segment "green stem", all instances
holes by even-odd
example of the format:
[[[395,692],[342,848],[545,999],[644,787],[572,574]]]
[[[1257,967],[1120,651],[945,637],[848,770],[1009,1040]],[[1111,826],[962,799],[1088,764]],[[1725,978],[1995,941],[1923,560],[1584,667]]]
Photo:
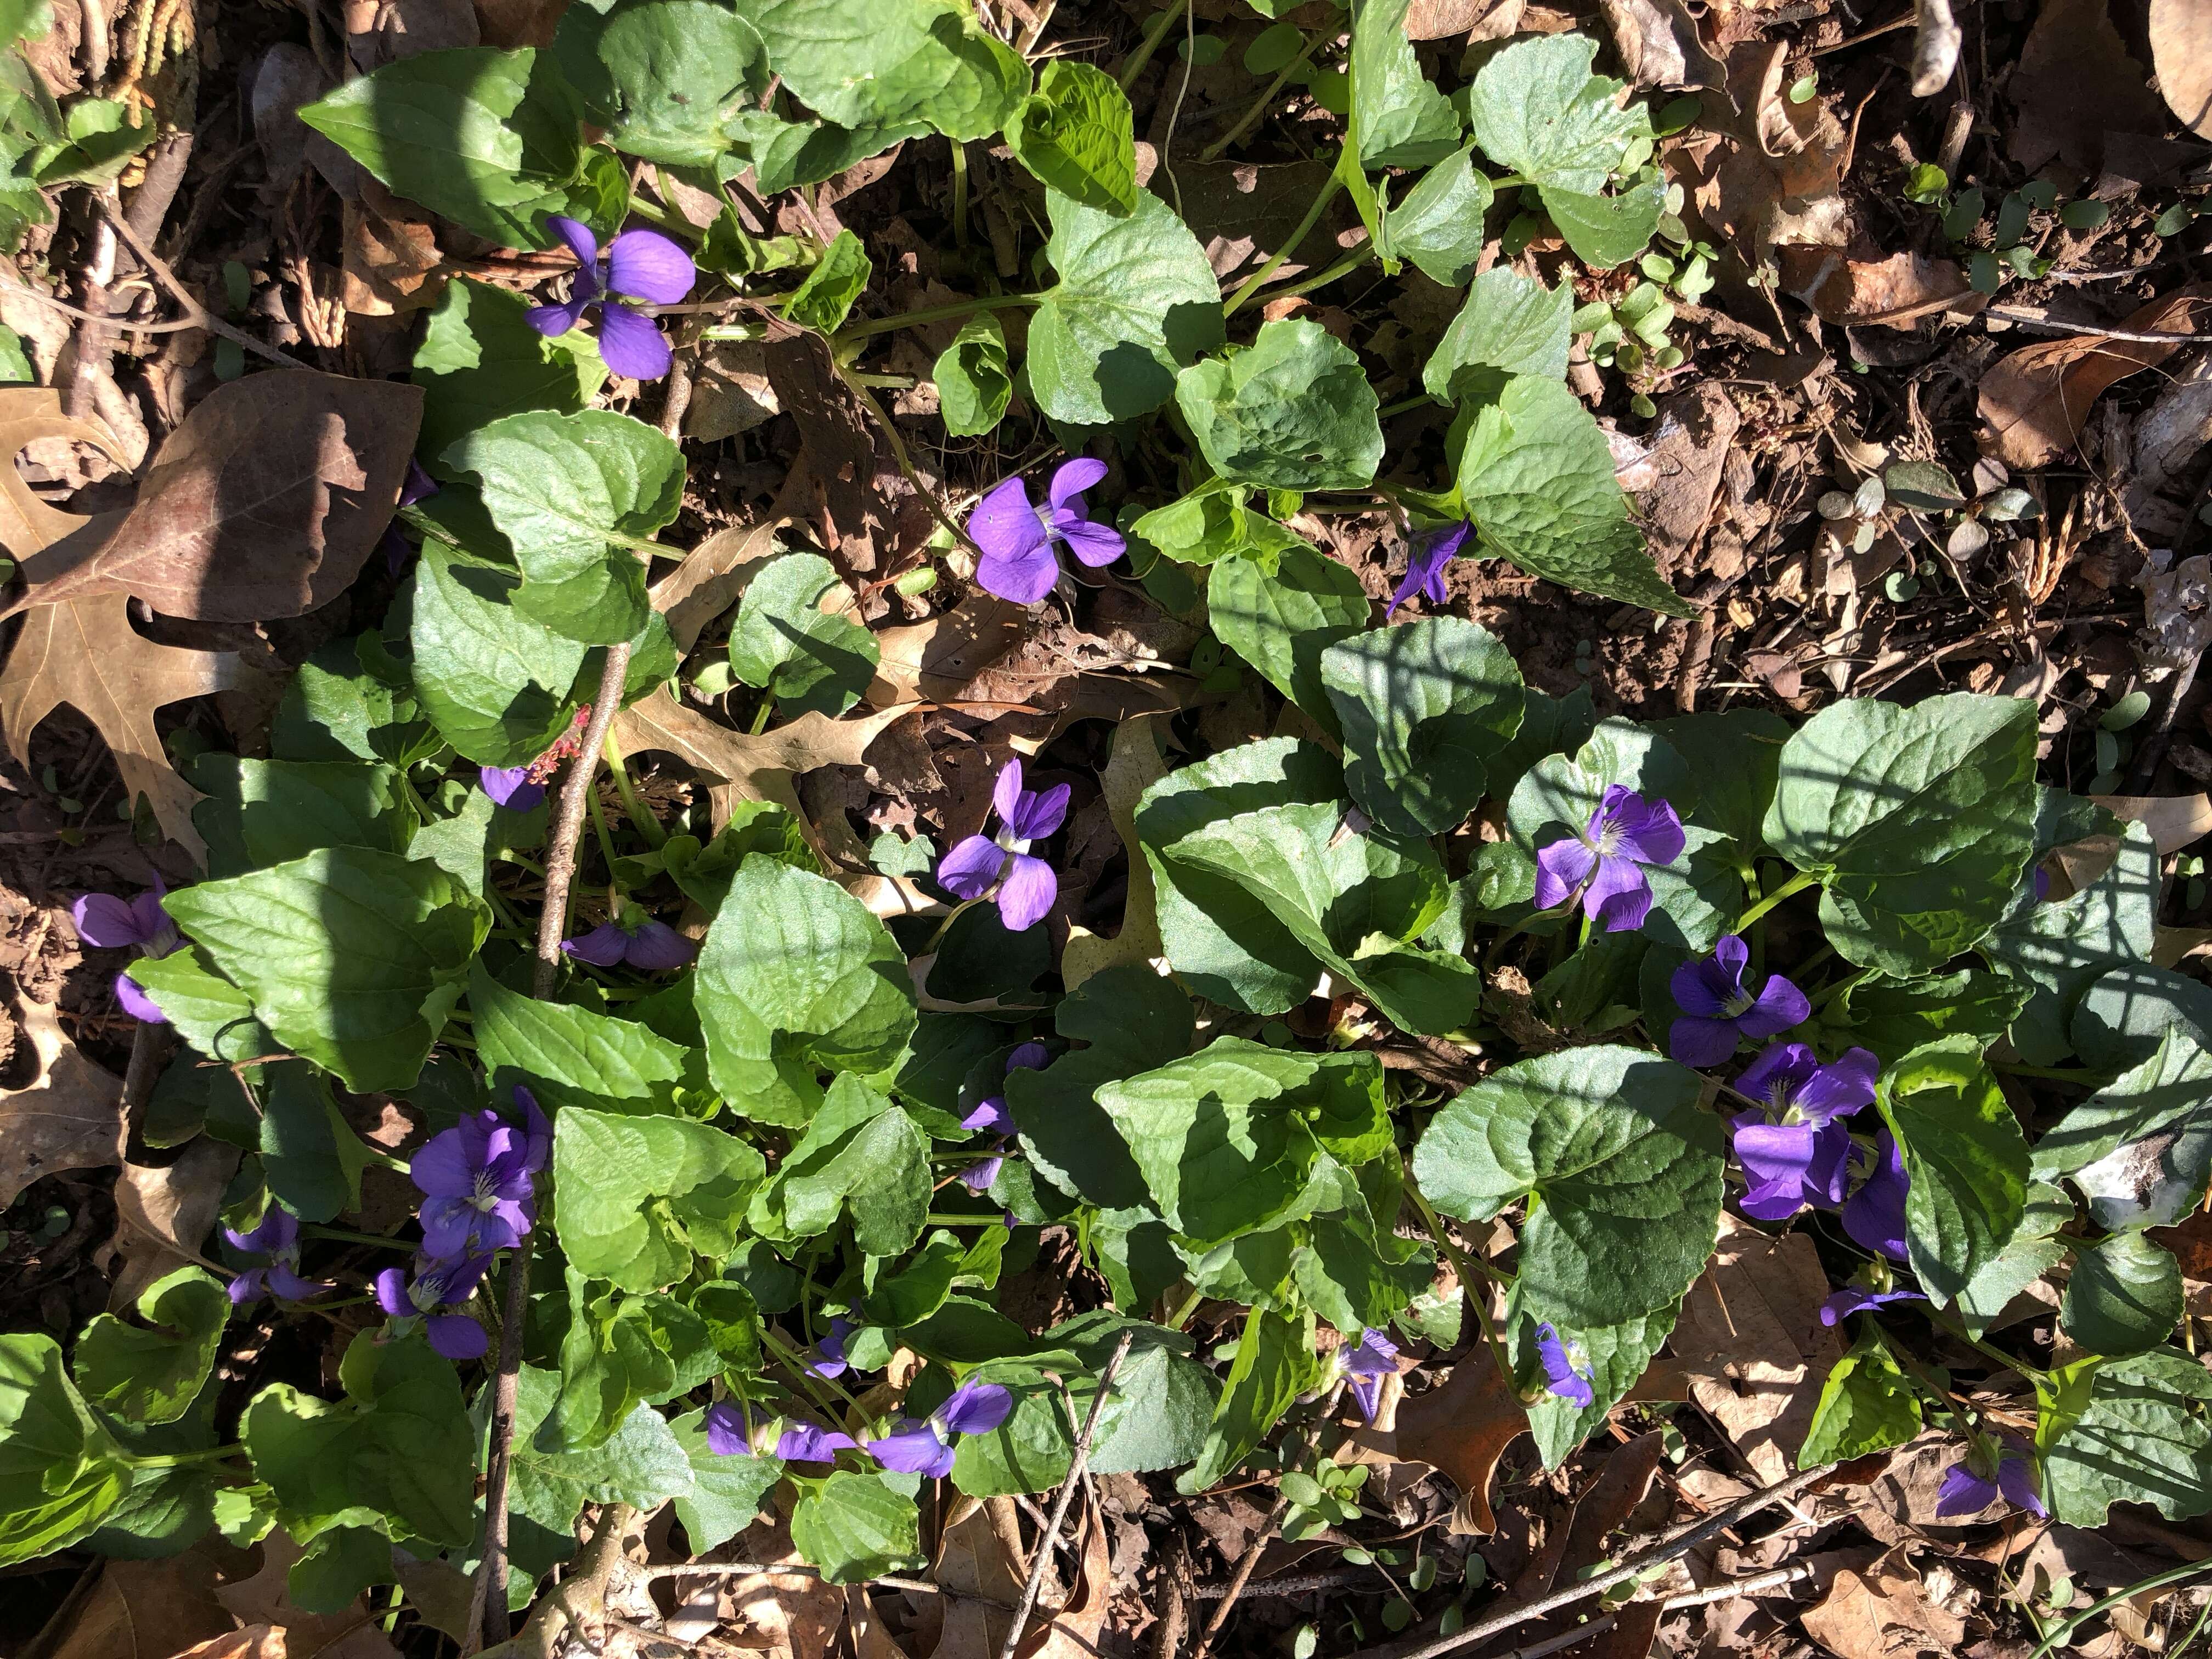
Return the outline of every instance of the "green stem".
[[[748,729],[748,735],[758,736],[764,732],[773,708],[773,697],[769,692],[763,690],[753,719]]]
[[[1358,268],[1375,253],[1373,242],[1364,243],[1316,276],[1273,293],[1267,296],[1270,301],[1298,297],[1328,286]]]
[[[1229,131],[1200,153],[1200,163],[1211,162],[1244,136],[1259,119],[1291,75],[1309,59],[1323,41],[1323,32],[1316,31],[1308,36],[1297,54],[1280,70]]]
[[[956,246],[963,250],[968,246],[969,183],[963,142],[951,140],[952,201],[952,221]]]
[[[2148,1590],[2166,1587],[2212,1571],[2212,1558],[2185,1564],[2118,1590],[2072,1616],[2044,1638],[2028,1658],[2039,1659],[2055,1648],[2069,1644],[2075,1632],[2089,1620],[2116,1606]]]
[[[199,1451],[141,1456],[117,1453],[122,1461],[137,1468],[161,1468],[187,1467],[222,1461],[246,1454],[246,1449],[241,1443]]]
[[[1224,306],[1224,319],[1235,314],[1252,296],[1255,290],[1292,254],[1316,226],[1330,202],[1342,187],[1341,179],[1333,170],[1328,179],[1316,194],[1302,221],[1278,251],[1242,285]]]
[[[1824,988],[1810,999],[1815,1011],[1825,1008],[1830,1002],[1844,994],[1873,975],[1877,971],[1873,969],[1866,969]]]
[[[1043,295],[1026,293],[994,295],[980,295],[945,305],[904,312],[895,316],[852,325],[840,331],[832,339],[840,344],[895,330],[963,317],[971,313],[1040,303]]]
[[[1514,1370],[1490,1318],[1486,1305],[1477,1287],[1478,1274],[1504,1284],[1511,1282],[1489,1264],[1470,1256],[1454,1242],[1440,1217],[1419,1188],[1409,1172],[1404,1182],[1404,1193],[1417,1207],[1433,1239],[1460,1279],[1463,1299],[1474,1310],[1504,1385],[1510,1389]]]
[[[305,1224],[301,1230],[307,1236],[366,1245],[415,1251],[418,1247],[414,1243],[364,1232],[314,1224]]]
[[[661,230],[673,233],[696,246],[703,246],[707,233],[681,216],[634,196],[629,204],[629,213]]]
[[[1737,921],[1732,931],[1740,935],[1786,899],[1817,883],[1817,875],[1800,872],[1747,908]]]
[[[807,1357],[794,1348],[772,1328],[763,1325],[761,1332],[764,1341],[791,1369],[802,1385],[815,1394],[818,1402],[828,1404],[822,1391],[826,1389],[835,1394],[856,1414],[861,1414],[858,1400],[834,1379],[817,1376],[807,1368]]]
[[[1929,1306],[1921,1310],[1933,1324],[1974,1349],[2004,1369],[2014,1370],[2032,1378],[2045,1375],[2040,1370],[1971,1335],[1960,1323]]]
[[[1180,1330],[1195,1311],[1203,1299],[1203,1291],[1194,1287],[1166,1322],[1170,1328]]]
[[[1170,5],[1149,21],[1138,45],[1125,61],[1116,77],[1118,86],[1126,93],[1152,57],[1170,30],[1182,17],[1180,9]]]
[[[658,850],[665,845],[667,833],[641,800],[627,773],[625,760],[611,729],[602,746],[603,755],[615,782],[628,816],[652,848]]]
[[[587,790],[587,801],[591,817],[611,880],[616,858],[616,854],[597,788]]]
[[[931,1212],[925,1216],[925,1225],[981,1226],[1004,1225],[1003,1218],[1000,1216],[971,1214],[957,1215]],[[973,1161],[974,1153],[966,1155]]]
[[[1433,404],[1436,400],[1425,392],[1399,400],[1378,410],[1377,420],[1386,419],[1426,404]]]

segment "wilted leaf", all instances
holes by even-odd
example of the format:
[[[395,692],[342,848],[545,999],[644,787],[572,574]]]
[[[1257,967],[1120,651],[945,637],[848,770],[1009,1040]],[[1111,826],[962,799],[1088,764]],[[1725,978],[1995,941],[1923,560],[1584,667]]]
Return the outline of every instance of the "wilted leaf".
[[[389,522],[422,414],[422,392],[415,386],[302,371],[256,374],[218,387],[194,409],[161,447],[131,508],[97,516],[22,562],[29,588],[3,616],[33,606],[128,592],[163,614],[210,621],[251,622],[301,615],[333,600],[358,574]],[[0,395],[9,401],[53,398],[52,392],[25,388]]]
[[[2160,93],[2181,123],[2201,138],[2212,138],[2212,11],[2197,0],[2151,0],[2148,26],[2152,58]]]
[[[1353,1431],[1339,1461],[1384,1464],[1401,1462],[1425,1462],[1445,1473],[1461,1490],[1450,1528],[1456,1533],[1491,1534],[1498,1528],[1488,1496],[1492,1474],[1508,1444],[1528,1426],[1527,1414],[1509,1379],[1502,1376],[1487,1346],[1481,1345],[1455,1365],[1439,1386],[1424,1394],[1404,1396],[1398,1403],[1393,1428],[1370,1426]]]
[[[22,1088],[0,1091],[0,1208],[9,1205],[31,1182],[58,1170],[104,1167],[122,1163],[125,1131],[121,1081],[88,1060],[58,1026],[53,1006],[21,1000],[14,1010],[17,1028],[38,1057],[37,1075]]]
[[[1983,449],[2018,471],[2040,468],[2075,446],[2097,397],[2120,380],[2166,361],[2176,346],[2083,335],[2039,341],[2008,354],[1981,379],[1979,392]],[[2212,301],[2212,284],[2192,283],[2138,308],[2118,325],[2130,331],[2191,333],[2205,331],[2199,321]]]

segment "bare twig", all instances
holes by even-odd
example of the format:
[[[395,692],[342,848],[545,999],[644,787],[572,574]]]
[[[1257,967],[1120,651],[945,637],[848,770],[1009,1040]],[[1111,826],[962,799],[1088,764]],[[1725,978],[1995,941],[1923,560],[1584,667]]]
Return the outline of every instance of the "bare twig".
[[[114,234],[125,244],[149,274],[188,313],[185,323],[228,340],[270,361],[289,368],[300,368],[308,367],[210,313],[172,270],[131,228],[124,214],[103,197],[95,194],[92,198]],[[167,331],[168,325],[147,327],[142,331]],[[127,330],[137,325],[118,320],[112,325]]]
[[[1963,35],[1948,0],[1918,0],[1917,9],[1917,29],[1913,50],[1911,92],[1918,98],[1932,97],[1950,82],[1955,69]]]
[[[2173,345],[2205,343],[2211,336],[2202,333],[2120,329],[2093,324],[2063,320],[2028,308],[1990,305],[1983,307],[1980,315],[2001,319],[2027,328],[2060,334],[2084,336],[2137,343]]]
[[[1371,1648],[1349,1656],[1357,1659],[1429,1659],[1478,1644],[1595,1595],[1680,1556],[1766,1508],[1787,1503],[1828,1474],[1834,1466],[1825,1464],[1750,1494],[1720,1512],[1666,1533],[1654,1547],[1612,1569],[1490,1619],[1409,1650]],[[1557,1650],[1540,1644],[1523,1652],[1521,1659],[1534,1659],[1538,1651]],[[1592,1626],[1571,1634],[1575,1641],[1592,1632]]]
[[[1093,1402],[1078,1437],[1071,1465],[1032,1560],[1023,1593],[1000,1653],[1000,1659],[1012,1659],[1034,1608],[1065,1517],[1086,1468],[1091,1445],[1115,1378],[1132,1344],[1134,1330],[1128,1330],[1122,1337],[1100,1374]]]
[[[1290,1499],[1279,1490],[1276,1500],[1223,1589],[1220,1602],[1194,1648],[1192,1659],[1204,1659],[1214,1640],[1218,1637],[1249,1580],[1267,1543],[1271,1541],[1285,1513],[1290,1508]],[[1333,1419],[1346,1384],[1340,1376],[1306,1431],[1300,1459],[1311,1449],[1322,1425]]]
[[[1663,1605],[1668,1612],[1759,1595],[1814,1577],[1815,1570],[1810,1563],[1800,1562],[1741,1579],[1723,1582],[1667,1598]]]
[[[526,1318],[533,1231],[512,1253],[490,1419],[485,1493],[485,1547],[473,1583],[468,1628],[496,1640],[506,1635],[507,1504],[524,1325]],[[626,641],[608,647],[591,717],[563,783],[547,854],[544,904],[537,939],[533,997],[548,1000],[554,991],[562,959],[561,946],[586,806],[609,727],[622,700],[632,648]],[[502,1592],[495,1607],[490,1596],[495,1586]],[[484,1631],[487,1621],[495,1620],[499,1627]]]
[[[550,1659],[562,1649],[562,1637],[587,1613],[605,1614],[604,1601],[608,1584],[622,1565],[625,1534],[636,1512],[626,1504],[614,1504],[602,1509],[593,1534],[568,1576],[538,1603],[520,1633],[484,1650],[483,1659]]]

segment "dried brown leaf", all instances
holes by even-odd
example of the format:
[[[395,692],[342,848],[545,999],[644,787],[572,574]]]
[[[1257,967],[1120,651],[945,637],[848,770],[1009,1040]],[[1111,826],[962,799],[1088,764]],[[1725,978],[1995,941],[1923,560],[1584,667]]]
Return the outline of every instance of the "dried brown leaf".
[[[246,1624],[274,1626],[283,1631],[287,1652],[314,1656],[314,1659],[399,1659],[399,1654],[378,1627],[364,1598],[357,1597],[349,1609],[335,1614],[307,1613],[293,1604],[289,1595],[289,1573],[303,1552],[281,1527],[272,1530],[259,1545],[264,1565],[253,1577],[219,1588],[215,1594],[223,1607]]]
[[[244,1634],[216,1599],[217,1563],[198,1550],[156,1560],[107,1559],[85,1591],[70,1595],[40,1639],[39,1649],[49,1659],[171,1659],[181,1648],[223,1655],[268,1653],[249,1646],[228,1649],[219,1644]]]
[[[738,1645],[775,1659],[830,1659],[846,1618],[845,1592],[811,1572],[769,1572],[744,1576],[730,1583],[727,1594],[732,1610],[731,1637]],[[736,1540],[742,1559],[772,1567],[800,1562],[784,1520],[755,1523]]]
[[[1967,314],[1980,309],[1988,300],[1972,289],[1961,269],[1953,261],[1904,252],[1877,261],[1852,260],[1831,249],[1795,248],[1784,251],[1781,270],[1785,285],[1805,300],[1823,319],[1850,326],[1881,325],[1902,328],[1919,318],[1944,309]]]
[[[2101,169],[2107,139],[2116,133],[2160,134],[2166,129],[2167,112],[2146,84],[2144,70],[2130,55],[2108,11],[2107,0],[2045,0],[2006,86],[2017,113],[2008,142],[2010,156],[2030,173],[2039,171],[2055,157],[2093,177]]]
[[[0,1091],[0,1208],[5,1208],[32,1182],[58,1170],[107,1167],[122,1163],[125,1130],[121,1081],[88,1059],[59,1028],[53,1006],[17,1000],[10,1007],[21,1039],[27,1039],[39,1060],[36,1077],[23,1088]]]
[[[172,1659],[288,1659],[289,1650],[284,1631],[266,1624],[258,1624],[211,1638],[173,1656]]]
[[[653,606],[665,615],[679,651],[689,653],[705,628],[740,599],[759,566],[780,550],[779,535],[793,521],[784,506],[792,495],[787,483],[771,514],[758,522],[720,530],[694,548],[672,571],[651,589]]]
[[[1622,64],[1631,81],[1638,85],[1718,89],[1726,84],[1726,67],[1707,47],[1697,23],[1680,0],[1600,0]]]
[[[365,74],[393,61],[428,51],[476,46],[482,40],[477,16],[471,0],[345,0],[341,15],[349,39],[349,52],[356,67]]]
[[[1418,41],[1458,37],[1471,44],[1504,38],[1516,31],[1525,8],[1525,0],[1411,0],[1403,22],[1407,38]]]
[[[94,1256],[95,1265],[112,1276],[108,1307],[118,1313],[135,1305],[138,1296],[161,1277],[194,1259],[216,1224],[224,1192],[240,1160],[240,1149],[204,1135],[191,1141],[172,1164],[158,1167],[124,1163],[112,1188],[117,1212],[116,1231]]]
[[[2148,797],[2106,795],[2087,797],[2125,822],[2142,824],[2150,831],[2159,854],[2165,855],[2181,851],[2212,830],[2212,797],[2202,793],[2170,797]]]
[[[2200,137],[2212,138],[2212,8],[2201,0],[2151,0],[2148,21],[2148,38],[2160,92],[2180,122]]]
[[[978,590],[953,608],[915,624],[878,630],[875,636],[881,655],[877,672],[866,693],[867,701],[880,706],[915,700],[945,703],[960,699],[975,678],[1015,649],[1023,638],[1026,621],[1024,609]]]
[[[210,653],[160,645],[139,636],[130,624],[127,598],[112,591],[78,601],[41,606],[27,616],[0,674],[0,728],[17,761],[28,765],[30,734],[54,708],[66,702],[91,721],[108,744],[126,793],[145,797],[163,831],[204,863],[204,842],[190,820],[191,808],[200,797],[170,765],[155,722],[153,711],[170,702],[246,685],[252,677],[232,653]]]
[[[360,572],[389,523],[421,417],[422,388],[300,370],[257,374],[216,388],[168,436],[130,509],[97,515],[21,560],[29,590],[0,617],[64,600],[132,592],[165,615],[211,621],[253,622],[301,615],[337,598]],[[9,432],[16,412],[35,420],[55,395],[43,388],[0,391],[0,433]]]
[[[1528,1426],[1525,1410],[1509,1379],[1501,1376],[1486,1345],[1462,1359],[1437,1388],[1400,1400],[1393,1428],[1387,1431],[1373,1426],[1354,1430],[1337,1455],[1338,1462],[1382,1464],[1417,1461],[1440,1469],[1460,1488],[1461,1498],[1451,1520],[1452,1532],[1488,1534],[1498,1529],[1489,1498],[1489,1485],[1497,1463],[1508,1445]]]
[[[1839,1572],[1826,1598],[1801,1616],[1808,1634],[1838,1659],[1905,1659],[1905,1656],[1925,1653],[1948,1659],[1964,1644],[1965,1622],[1932,1602],[1917,1578],[1905,1571],[1879,1566],[1869,1577],[1848,1571]]]
[[[1778,1481],[1792,1470],[1828,1371],[1841,1354],[1835,1332],[1818,1322],[1818,1307],[1829,1291],[1813,1241],[1801,1233],[1772,1237],[1724,1212],[1715,1257],[1686,1297],[1670,1344],[1688,1376],[1692,1397],[1727,1432],[1764,1482]]]
[[[2087,334],[2037,342],[2005,356],[1980,381],[1979,409],[1984,422],[1981,447],[2017,471],[2042,467],[2075,446],[2096,398],[2120,380],[2165,361],[2177,349],[2174,344],[2109,338]],[[2128,331],[2204,333],[2212,313],[2212,284],[2191,283],[2136,310],[2118,325]]]
[[[1124,963],[1147,963],[1164,954],[1156,915],[1156,891],[1150,865],[1138,848],[1133,814],[1143,790],[1166,775],[1153,724],[1140,719],[1117,726],[1109,762],[1100,775],[1100,791],[1127,860],[1127,894],[1121,927],[1112,939],[1103,938],[1079,925],[1073,926],[1062,954],[1061,975],[1067,990],[1106,968]]]

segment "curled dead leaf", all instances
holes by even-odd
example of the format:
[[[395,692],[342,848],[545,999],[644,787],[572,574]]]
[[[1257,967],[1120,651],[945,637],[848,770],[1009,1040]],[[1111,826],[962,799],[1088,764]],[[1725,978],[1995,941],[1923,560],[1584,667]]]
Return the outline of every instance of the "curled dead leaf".
[[[67,600],[132,593],[169,617],[248,623],[301,615],[335,599],[361,571],[389,523],[421,419],[422,388],[300,370],[259,374],[220,386],[198,404],[164,443],[131,507],[77,521],[67,533],[35,550],[16,549],[28,588],[1,617]],[[56,395],[41,387],[0,391],[0,441],[14,433],[15,413],[37,420]]]
[[[122,1081],[87,1059],[58,1024],[53,1006],[14,1000],[10,1009],[21,1038],[28,1040],[38,1062],[35,1078],[22,1088],[0,1091],[0,1208],[5,1208],[32,1182],[56,1171],[112,1166],[122,1163],[125,1133]]]
[[[1780,263],[1785,288],[1802,299],[1826,321],[1852,326],[1879,325],[1904,328],[1920,317],[1947,309],[1968,315],[1987,304],[1987,297],[1976,292],[1955,262],[1905,252],[1875,261],[1852,260],[1832,249],[1800,247],[1784,249]]]
[[[1631,81],[1638,85],[1719,89],[1726,85],[1726,67],[1708,48],[1695,20],[1680,0],[1601,0],[1601,6],[1620,58]]]
[[[2180,122],[2199,137],[2212,138],[2212,8],[2201,0],[2151,0],[2148,21],[2148,38],[2160,92]]]
[[[160,1278],[195,1259],[216,1224],[224,1192],[241,1158],[240,1149],[204,1135],[191,1141],[173,1163],[161,1167],[124,1163],[112,1188],[118,1217],[115,1233],[94,1255],[95,1265],[112,1276],[108,1308],[118,1312],[134,1306],[139,1295]]]
[[[2075,445],[2095,398],[2120,380],[2164,362],[2177,349],[2175,344],[2106,337],[2092,333],[2039,341],[2005,356],[1981,380],[1979,392],[1983,449],[2016,471],[2039,469]],[[2136,310],[2118,325],[2130,332],[2201,333],[2212,327],[2212,283],[2191,283]]]
[[[1133,814],[1145,789],[1165,775],[1154,726],[1140,719],[1116,728],[1110,758],[1100,775],[1101,788],[1111,820],[1127,856],[1127,890],[1121,929],[1110,940],[1078,926],[1073,927],[1062,954],[1061,975],[1068,990],[1103,969],[1124,963],[1148,963],[1164,954],[1155,910],[1156,891],[1149,863],[1138,850]]]
[[[186,1659],[178,1650],[227,1659],[284,1659],[281,1638],[276,1647],[240,1645],[234,1620],[216,1599],[219,1568],[209,1554],[197,1549],[157,1560],[109,1559],[58,1607],[33,1649],[52,1659]]]
[[[1386,1466],[1399,1462],[1420,1462],[1439,1469],[1460,1488],[1461,1497],[1449,1524],[1454,1534],[1490,1534],[1498,1527],[1489,1498],[1490,1483],[1498,1462],[1509,1444],[1528,1426],[1526,1412],[1510,1380],[1500,1374],[1486,1344],[1461,1359],[1437,1388],[1400,1400],[1393,1428],[1387,1432],[1374,1425],[1353,1430],[1336,1455],[1337,1461]]]
[[[1878,1564],[1867,1577],[1847,1570],[1838,1573],[1828,1596],[1801,1616],[1808,1634],[1838,1659],[1906,1659],[1910,1655],[1928,1654],[1947,1659],[1961,1650],[1966,1634],[1965,1622],[1933,1602],[1918,1578],[1905,1569]]]

